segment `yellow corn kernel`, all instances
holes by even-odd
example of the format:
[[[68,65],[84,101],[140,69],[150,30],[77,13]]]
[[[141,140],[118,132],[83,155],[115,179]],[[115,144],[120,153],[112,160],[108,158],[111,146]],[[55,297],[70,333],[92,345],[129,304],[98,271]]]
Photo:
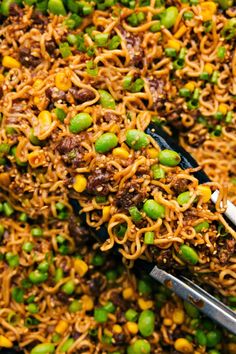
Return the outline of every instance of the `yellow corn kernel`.
[[[167,44],[167,48],[172,48],[176,50],[178,52],[180,50],[181,46],[180,42],[176,40],[172,39],[168,40]]]
[[[0,347],[9,348],[13,347],[13,344],[9,339],[2,335],[0,335]]]
[[[94,308],[94,304],[93,300],[90,296],[86,295],[83,295],[81,298],[82,304],[82,308],[86,311],[90,311]]]
[[[211,197],[211,193],[212,195],[210,187],[202,185],[199,185],[198,187],[198,191],[200,195],[202,198],[203,203],[207,203],[210,199]]]
[[[83,277],[86,273],[88,271],[88,267],[87,263],[80,259],[75,259],[74,264],[74,268],[76,272],[81,276],[79,277]]]
[[[236,352],[236,343],[229,343],[227,347],[228,351],[229,349],[229,354],[235,354]]]
[[[64,71],[56,74],[55,80],[55,84],[58,89],[63,91],[67,91],[71,88],[72,84],[71,79],[67,76],[65,71]]]
[[[105,328],[104,330],[104,334],[109,337],[112,337],[113,335],[113,334],[109,329]]]
[[[122,327],[120,325],[116,324],[114,324],[112,328],[113,332],[117,334],[120,334],[122,331]]]
[[[118,148],[114,148],[112,151],[113,156],[125,159],[129,158],[129,153],[126,149],[119,147]]]
[[[38,151],[34,151],[28,154],[27,159],[28,157],[28,161],[31,166],[31,167],[36,168],[43,165],[44,164],[46,160],[45,155],[43,150],[36,150]]]
[[[183,323],[184,321],[185,316],[184,315],[184,311],[181,309],[177,309],[179,308],[175,309],[173,313],[173,317],[172,318],[174,323],[179,325]]]
[[[179,338],[175,341],[174,345],[175,349],[180,352],[183,353],[193,353],[194,349],[192,343],[187,340],[188,339],[183,338]]]
[[[226,115],[228,110],[227,105],[223,103],[221,103],[220,105],[219,103],[218,111],[222,113],[224,115]]]
[[[5,79],[5,78],[3,74],[0,74],[0,85],[2,85]]]
[[[81,193],[86,189],[87,183],[87,182],[86,178],[82,175],[79,174],[75,176],[74,181],[73,187],[75,191],[79,192],[77,193]]]
[[[34,104],[37,105],[40,103],[40,98],[37,96],[36,95],[33,99]]]
[[[43,82],[44,81],[40,79],[36,79],[33,85],[33,88],[37,90],[38,89],[40,88]]]
[[[179,37],[180,39],[187,30],[187,27],[184,25],[182,25],[174,35],[174,37],[178,39]]]
[[[144,300],[143,298],[139,298],[138,300],[138,304],[141,310],[145,310],[149,309],[153,307],[153,301],[151,300]]]
[[[172,326],[173,322],[170,318],[164,318],[163,323],[165,326]]]
[[[150,158],[154,159],[158,157],[159,153],[160,152],[156,149],[154,148],[151,148],[147,149],[148,154]]]
[[[126,327],[129,332],[130,333],[134,335],[138,333],[139,330],[138,327],[137,323],[133,322],[127,322],[126,325]]]
[[[2,60],[2,65],[7,68],[20,68],[21,65],[20,62],[13,58],[14,57],[8,56],[4,56]]]
[[[202,354],[198,351],[194,351],[194,354]]]
[[[130,287],[128,287],[123,290],[122,295],[125,300],[132,300],[134,295],[134,292],[132,288]]]
[[[189,81],[187,84],[186,83],[184,87],[192,92],[194,91],[195,87],[195,83],[193,81]]]
[[[214,68],[212,64],[208,63],[206,63],[204,67],[204,72],[207,72],[210,76],[213,72]]]
[[[42,128],[46,128],[50,126],[52,122],[51,113],[49,111],[43,110],[45,111],[41,111],[38,117],[39,124]]]
[[[207,21],[212,20],[212,16],[216,13],[217,7],[216,3],[212,1],[205,1],[200,4],[201,9],[201,13],[203,21]]]
[[[109,206],[104,206],[102,210],[102,213],[103,221],[108,221],[110,216],[110,211],[111,207]]]
[[[116,133],[118,133],[120,129],[118,125],[116,124],[114,124],[109,130],[109,132]]]
[[[62,335],[63,334],[65,333],[69,326],[68,322],[64,321],[65,320],[60,320],[55,329],[56,332]]]

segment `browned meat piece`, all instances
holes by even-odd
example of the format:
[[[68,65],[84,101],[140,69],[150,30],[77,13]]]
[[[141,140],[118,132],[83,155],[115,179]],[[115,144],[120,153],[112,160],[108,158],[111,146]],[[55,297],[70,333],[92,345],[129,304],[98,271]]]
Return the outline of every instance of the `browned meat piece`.
[[[100,293],[104,288],[106,283],[104,282],[106,281],[102,275],[103,274],[96,274],[88,281],[88,285],[91,293],[93,294],[97,294],[98,297]]]
[[[19,60],[22,65],[28,68],[32,67],[33,69],[41,63],[41,59],[36,57],[32,55],[30,49],[25,47],[20,47],[19,52]]]
[[[109,174],[106,169],[96,169],[96,170],[92,172],[88,178],[87,188],[87,192],[90,194],[94,195],[105,196],[109,194],[109,189],[108,184],[111,178],[110,172]]]
[[[105,112],[104,117],[103,115],[103,120],[108,123],[113,122],[118,122],[120,119],[120,117],[113,113],[109,112]]]
[[[53,102],[64,101],[66,100],[66,95],[64,91],[57,89],[59,88],[54,87],[52,88],[48,88],[45,92],[48,99]]]
[[[10,6],[9,11],[9,15],[15,17],[21,17],[23,16],[23,12],[19,5],[18,5],[14,3],[13,2]]]
[[[115,305],[121,309],[123,311],[125,311],[129,306],[129,305],[118,292],[115,291],[111,293],[110,299],[113,303]]]
[[[60,154],[63,155],[77,148],[81,141],[80,137],[77,135],[73,135],[64,137],[63,138],[57,146],[57,149]]]
[[[126,341],[127,339],[124,333],[118,333],[120,334],[115,333],[113,336],[114,340],[115,340],[115,344],[118,345],[122,346],[126,345]]]
[[[57,47],[55,41],[53,40],[51,40],[45,43],[45,47],[47,52],[52,55]]]
[[[178,194],[182,193],[182,192],[186,191],[189,183],[189,180],[183,179],[176,179],[174,178],[172,186],[171,185],[172,190],[173,190]]]
[[[90,234],[89,229],[83,226],[81,226],[81,222],[74,216],[71,216],[69,220],[69,230],[70,236],[72,236],[77,246],[80,246],[88,242]]]
[[[125,39],[127,44],[127,48],[131,59],[131,64],[132,64],[137,68],[142,69],[144,65],[144,63],[145,57],[143,48],[141,46],[142,42],[142,38],[136,34],[137,35],[134,35],[124,30],[124,28],[120,26],[119,28],[122,34]]]
[[[132,205],[138,206],[141,204],[146,197],[146,192],[145,190],[140,188],[140,186],[137,182],[133,181],[126,184],[128,185],[122,190],[117,193],[115,199],[115,204],[119,210],[128,210]]]
[[[86,89],[80,89],[78,88],[74,87],[70,89],[69,92],[73,97],[76,101],[76,103],[81,103],[92,100],[96,97],[95,96],[94,92],[90,90],[85,88]]]
[[[219,253],[219,259],[222,264],[226,264],[227,262],[235,251],[235,241],[232,237],[232,239],[226,239],[225,241],[225,245],[220,248]]]
[[[155,110],[159,109],[163,107],[166,100],[166,93],[164,89],[164,85],[165,85],[164,81],[155,77],[151,77],[153,78],[148,78],[149,85],[153,100],[153,107]]]
[[[46,16],[41,13],[42,12],[35,10],[37,11],[33,11],[31,18],[34,24],[37,25],[44,25],[48,23],[48,20]]]
[[[58,299],[58,300],[64,303],[68,303],[69,302],[69,298],[68,295],[61,291],[59,291],[59,293],[58,291],[56,295]]]
[[[62,156],[62,158],[65,163],[70,164],[75,167],[78,167],[82,162],[83,164],[83,157],[85,150],[80,144],[82,139],[86,139],[86,136],[82,135],[78,136],[79,135],[73,135],[65,137],[64,137],[57,146],[58,153],[59,152]]]

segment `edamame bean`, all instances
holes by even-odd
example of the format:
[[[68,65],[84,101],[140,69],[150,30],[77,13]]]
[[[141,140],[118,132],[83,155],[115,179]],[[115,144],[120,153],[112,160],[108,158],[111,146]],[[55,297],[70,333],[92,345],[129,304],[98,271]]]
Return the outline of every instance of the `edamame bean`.
[[[21,3],[17,0],[3,0],[1,4],[0,10],[1,12],[4,16],[8,16],[9,14],[9,12],[11,4],[15,4],[14,3],[18,4]]]
[[[125,313],[125,319],[126,317],[127,321],[136,322],[138,318],[138,314],[137,311],[136,311],[133,309],[128,309]]]
[[[47,273],[43,273],[38,270],[36,270],[32,272],[29,275],[29,279],[31,282],[31,283],[35,284],[39,284],[47,280],[48,276],[48,274]]]
[[[70,120],[70,123],[69,128],[70,132],[75,134],[87,129],[88,128],[91,126],[93,121],[91,116],[87,113],[80,113],[78,114]]]
[[[181,245],[179,254],[182,259],[186,262],[192,265],[196,265],[197,264],[199,259],[198,256],[197,252],[192,248],[189,246],[185,245]]]
[[[133,130],[128,130],[126,134],[126,142],[130,148],[134,149],[135,150],[141,150],[141,149],[146,147],[149,143],[148,135],[143,132],[135,129],[131,129]]]
[[[54,353],[55,349],[55,348],[54,344],[50,343],[42,343],[37,345],[31,350],[30,354],[49,354]]]
[[[27,311],[33,314],[39,313],[38,312],[38,306],[36,304],[32,303],[30,304],[26,307]]]
[[[149,354],[151,350],[151,347],[148,341],[143,339],[137,339],[132,345],[128,347],[127,354]]]
[[[214,347],[220,342],[221,338],[221,332],[218,330],[213,330],[215,331],[211,331],[206,334],[207,343],[206,344],[207,347]]]
[[[110,132],[102,134],[96,141],[95,144],[95,148],[96,152],[101,153],[106,153],[110,151],[112,149],[117,146],[118,142],[118,138],[117,137],[114,133],[108,133]]]
[[[164,218],[165,216],[165,207],[162,205],[158,203],[154,200],[152,199],[148,199],[144,204],[143,209],[147,216],[154,220],[156,220],[159,218]]]
[[[48,3],[48,10],[52,13],[56,15],[61,15],[66,16],[66,14],[67,14],[62,0],[49,0]]]
[[[164,169],[159,166],[158,164],[155,164],[151,166],[152,174],[153,172],[153,177],[154,179],[158,179],[165,178],[165,173]]]
[[[209,223],[207,221],[203,221],[205,222],[200,223],[195,226],[194,227],[195,231],[198,232],[199,232],[209,229]]]
[[[174,6],[170,6],[172,7],[168,7],[161,15],[161,26],[162,24],[165,28],[169,29],[175,24],[178,14],[178,9]]]
[[[138,327],[140,332],[142,335],[142,336],[147,337],[151,335],[153,333],[155,325],[155,316],[152,310],[145,310],[143,311],[142,311],[139,317],[138,323]]]
[[[47,272],[49,268],[49,263],[46,261],[41,262],[38,266],[38,270],[43,273]]]
[[[60,351],[62,353],[64,353],[68,351],[73,344],[75,340],[72,338],[68,338],[64,343],[61,348]]]
[[[167,149],[163,149],[159,154],[159,160],[161,164],[167,166],[172,167],[176,166],[180,163],[181,159],[181,158],[178,153],[172,150]]]
[[[98,90],[98,91],[100,95],[100,102],[103,108],[109,108],[114,110],[116,107],[115,101],[111,94],[108,92],[104,90]]]
[[[233,6],[233,0],[218,0],[218,2],[222,9],[224,9],[224,10],[229,8]]]
[[[77,300],[74,300],[70,303],[69,308],[69,312],[74,313],[82,309],[82,303]]]
[[[178,204],[182,206],[188,203],[191,197],[190,193],[191,192],[188,191],[184,192],[178,195],[177,200]]]
[[[195,339],[198,344],[202,346],[206,346],[207,340],[206,336],[204,332],[205,331],[203,331],[199,329],[199,330],[196,331],[195,335]]]
[[[70,295],[74,292],[75,288],[75,284],[73,280],[69,280],[69,281],[65,283],[62,287],[62,291],[68,295]]]
[[[195,306],[190,303],[186,301],[184,301],[184,307],[188,315],[189,316],[196,319],[197,318],[198,318],[200,313],[199,312],[199,311]]]

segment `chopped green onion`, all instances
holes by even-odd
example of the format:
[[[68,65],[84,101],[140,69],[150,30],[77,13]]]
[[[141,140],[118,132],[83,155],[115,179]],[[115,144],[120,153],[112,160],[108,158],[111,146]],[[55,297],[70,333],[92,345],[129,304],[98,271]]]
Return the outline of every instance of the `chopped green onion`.
[[[116,35],[114,36],[113,36],[109,42],[108,47],[109,50],[114,50],[118,48],[120,46],[121,42],[121,38],[117,35]]]
[[[19,264],[19,257],[18,255],[11,252],[7,252],[9,253],[6,253],[6,260],[8,264],[11,268],[17,267]]]
[[[33,237],[39,237],[43,236],[43,230],[39,227],[35,227],[31,229],[31,233]]]
[[[233,112],[231,111],[227,113],[225,120],[226,123],[231,123],[233,118]]]
[[[209,80],[209,74],[206,72],[202,72],[199,76],[199,77],[201,80],[205,80],[205,81]]]
[[[59,119],[63,124],[65,117],[66,119],[66,115],[67,115],[63,109],[59,108],[55,108],[54,111],[55,114],[58,120]]]
[[[28,218],[26,213],[22,213],[20,214],[18,219],[20,220],[18,221],[25,222],[26,222]]]
[[[3,205],[3,212],[7,217],[11,216],[14,212],[14,209],[12,207],[8,202],[4,202]]]
[[[219,59],[224,59],[226,52],[226,48],[222,46],[220,46],[217,51],[217,55]]]
[[[166,56],[174,58],[177,56],[177,53],[175,49],[173,48],[166,48],[165,51]]]
[[[142,214],[141,214],[136,206],[133,206],[129,208],[129,212],[133,221],[136,222],[140,222],[142,219]]]
[[[157,22],[150,26],[150,31],[154,33],[159,32],[161,29],[161,25],[160,21],[157,21]]]
[[[143,89],[144,85],[144,83],[145,83],[143,79],[139,78],[137,79],[136,79],[134,83],[131,85],[130,90],[132,93],[136,93],[141,91]]]
[[[185,88],[181,88],[179,91],[179,95],[182,97],[186,97],[184,98],[189,97],[191,96],[191,91],[189,89]]]
[[[185,11],[187,12],[184,12],[183,16],[184,20],[191,20],[194,16],[193,12],[189,11]]]
[[[216,84],[217,84],[219,76],[219,72],[218,71],[214,71],[211,78],[211,83]]]
[[[18,303],[23,303],[24,301],[24,290],[18,287],[13,287],[11,292],[12,296],[12,297],[14,300],[15,301]]]
[[[64,21],[66,22],[64,22],[66,26],[70,29],[74,29],[80,26],[82,22],[82,18],[78,15],[74,13],[75,14],[72,14],[69,18]]]
[[[87,69],[86,70],[87,73],[92,76],[97,76],[98,74],[98,68],[96,64],[91,60],[92,61],[88,61],[86,64]]]
[[[72,55],[72,53],[70,49],[69,44],[68,42],[63,42],[65,43],[60,43],[59,45],[59,49],[61,54],[63,58],[66,58]]]
[[[96,43],[98,47],[103,47],[107,46],[108,42],[109,34],[107,33],[99,33],[95,35],[95,43]]]
[[[148,231],[150,232],[145,232],[144,239],[144,243],[147,244],[154,244],[154,232]]]

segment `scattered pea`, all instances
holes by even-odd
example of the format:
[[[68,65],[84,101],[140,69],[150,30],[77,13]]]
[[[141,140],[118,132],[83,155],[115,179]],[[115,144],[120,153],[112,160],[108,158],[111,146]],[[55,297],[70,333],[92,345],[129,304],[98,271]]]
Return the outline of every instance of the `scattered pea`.
[[[80,113],[78,114],[70,120],[70,123],[69,128],[70,132],[75,134],[87,129],[88,128],[91,126],[93,121],[91,116],[87,113]]]
[[[162,205],[158,203],[154,200],[152,199],[148,199],[144,204],[143,209],[147,216],[154,220],[156,220],[159,218],[164,218],[165,216],[165,207]]]
[[[74,292],[75,288],[75,284],[73,280],[70,280],[66,282],[62,287],[62,291],[68,295],[70,295]]]
[[[141,149],[146,147],[149,143],[148,135],[143,132],[135,129],[131,129],[133,130],[128,130],[126,134],[126,142],[130,148],[134,149],[135,150],[141,150]]]
[[[182,259],[186,262],[192,265],[196,265],[197,264],[199,260],[197,252],[192,248],[189,246],[185,245],[181,245],[180,248],[179,254]]]
[[[159,160],[161,164],[167,166],[172,167],[176,166],[180,163],[181,159],[181,158],[178,153],[172,150],[167,149],[163,149],[159,154]]]
[[[108,152],[117,146],[118,142],[118,137],[113,133],[108,133],[110,132],[102,134],[96,141],[95,144],[95,148],[96,152],[101,153],[106,153]]]
[[[33,249],[34,246],[33,245],[31,242],[25,242],[22,246],[22,248],[25,252],[30,253]]]
[[[36,270],[34,271],[29,274],[29,278],[30,282],[34,284],[38,284],[42,283],[48,279],[48,275],[47,273],[43,273],[38,270]]]
[[[33,237],[39,237],[43,236],[43,230],[39,227],[35,227],[31,229],[31,233]]]
[[[161,15],[161,26],[162,24],[165,28],[170,29],[175,24],[178,14],[178,9],[174,6],[170,6],[172,7],[168,7]]]
[[[198,344],[202,346],[206,346],[207,340],[207,338],[203,330],[198,329],[195,334],[195,339],[197,343]]]

